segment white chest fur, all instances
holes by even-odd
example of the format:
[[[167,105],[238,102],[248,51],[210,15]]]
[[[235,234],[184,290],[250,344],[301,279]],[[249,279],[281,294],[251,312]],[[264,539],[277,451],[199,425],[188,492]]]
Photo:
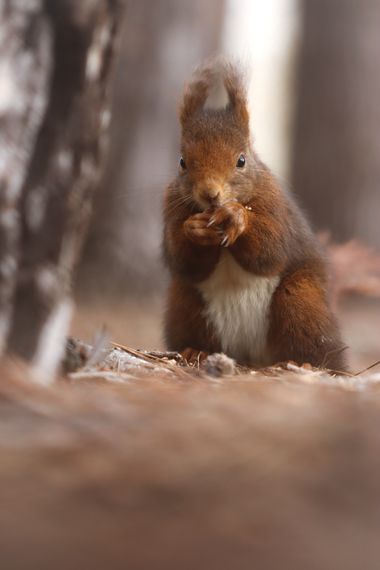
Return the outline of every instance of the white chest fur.
[[[212,325],[221,342],[222,350],[232,357],[241,362],[256,364],[265,364],[267,359],[267,336],[269,325],[269,313],[272,296],[279,282],[279,277],[264,277],[256,276],[244,270],[235,260],[229,252],[224,251],[212,275],[200,284],[199,288],[205,301],[205,315]]]

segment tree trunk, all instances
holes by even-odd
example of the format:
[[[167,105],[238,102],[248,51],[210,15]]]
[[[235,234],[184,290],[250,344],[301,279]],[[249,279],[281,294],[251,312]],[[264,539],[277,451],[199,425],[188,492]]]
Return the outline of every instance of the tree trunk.
[[[356,236],[380,247],[380,234],[378,230],[378,213],[380,209],[380,138],[379,134],[380,116],[380,76],[379,72],[380,50],[379,32],[380,28],[380,3],[376,0],[361,2],[354,0],[308,0],[303,2],[303,15],[304,31],[301,49],[299,75],[299,100],[297,105],[293,176],[294,187],[319,228],[332,230],[335,239],[344,240]]]
[[[0,253],[0,333],[2,348],[31,362],[40,381],[50,381],[60,360],[71,312],[70,282],[87,226],[94,189],[97,184],[107,139],[107,129],[110,113],[107,102],[109,77],[118,19],[118,5],[116,0],[88,0],[82,3],[71,0],[36,0],[32,2],[9,1],[2,4],[0,11],[0,62],[1,70],[0,119],[2,128],[0,138],[0,194],[1,198]]]
[[[112,134],[108,165],[96,201],[95,214],[85,252],[84,265],[79,285],[87,292],[89,288],[96,292],[156,292],[162,287],[164,274],[161,262],[161,202],[164,189],[176,171],[179,158],[177,107],[184,81],[188,78],[194,66],[215,52],[220,44],[225,0],[192,0],[163,0],[159,2],[140,0],[126,3],[126,18],[114,93]]]

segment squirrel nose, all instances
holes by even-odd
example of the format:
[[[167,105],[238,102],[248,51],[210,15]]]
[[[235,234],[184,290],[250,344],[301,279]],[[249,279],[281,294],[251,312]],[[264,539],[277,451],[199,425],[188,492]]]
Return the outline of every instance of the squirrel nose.
[[[220,193],[219,189],[211,187],[212,188],[207,188],[201,191],[200,196],[204,201],[208,202],[212,205],[218,204],[217,203],[219,199]]]

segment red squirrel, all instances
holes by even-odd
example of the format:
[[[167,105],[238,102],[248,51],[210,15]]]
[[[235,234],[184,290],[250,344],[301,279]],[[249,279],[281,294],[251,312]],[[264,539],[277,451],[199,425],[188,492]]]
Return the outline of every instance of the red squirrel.
[[[181,155],[178,175],[168,187],[164,198],[164,255],[171,274],[165,322],[165,335],[168,349],[178,351],[190,362],[202,358],[209,353],[224,352],[241,364],[251,366],[266,366],[289,360],[337,370],[346,370],[338,324],[329,305],[326,262],[317,239],[294,199],[259,158],[252,144],[245,82],[240,69],[231,63],[219,62],[198,69],[185,90],[180,110],[181,135]],[[207,106],[210,92],[221,79],[229,102],[225,107],[214,109]]]

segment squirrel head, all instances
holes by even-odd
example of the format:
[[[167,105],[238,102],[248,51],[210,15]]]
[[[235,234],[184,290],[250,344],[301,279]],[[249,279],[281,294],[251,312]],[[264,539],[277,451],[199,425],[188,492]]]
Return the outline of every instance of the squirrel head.
[[[242,74],[239,69],[231,64],[219,61],[213,64],[204,66],[196,71],[185,91],[180,109],[180,120],[182,129],[181,146],[181,157],[179,163],[180,183],[197,207],[204,210],[231,200],[243,201],[249,198],[249,191],[252,187],[252,179],[254,172],[255,157],[251,147],[247,96]],[[220,85],[228,99],[224,107],[215,109],[208,106],[210,95]]]

